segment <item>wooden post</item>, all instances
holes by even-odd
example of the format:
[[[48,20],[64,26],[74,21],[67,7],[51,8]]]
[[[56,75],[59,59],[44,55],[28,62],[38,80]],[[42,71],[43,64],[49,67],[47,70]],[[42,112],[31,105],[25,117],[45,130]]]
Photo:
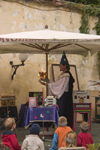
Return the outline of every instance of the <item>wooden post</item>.
[[[48,77],[48,53],[46,53],[46,67],[47,79]],[[48,95],[48,86],[46,86],[46,98]]]

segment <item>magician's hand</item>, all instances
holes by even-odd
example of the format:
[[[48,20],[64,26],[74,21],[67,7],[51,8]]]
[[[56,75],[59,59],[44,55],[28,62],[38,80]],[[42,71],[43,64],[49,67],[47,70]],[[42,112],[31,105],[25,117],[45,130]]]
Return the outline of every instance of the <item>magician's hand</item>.
[[[48,83],[46,82],[41,81],[41,79],[37,80],[43,85],[48,86]]]

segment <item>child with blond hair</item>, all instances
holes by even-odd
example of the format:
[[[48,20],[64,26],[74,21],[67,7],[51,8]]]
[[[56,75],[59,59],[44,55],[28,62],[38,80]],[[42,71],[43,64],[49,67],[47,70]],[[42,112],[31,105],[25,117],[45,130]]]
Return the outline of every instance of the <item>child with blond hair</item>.
[[[66,147],[76,147],[76,133],[73,131],[69,131],[71,132],[68,132],[65,140],[66,142]]]
[[[68,126],[67,125],[67,118],[63,116],[61,116],[58,120],[58,126],[59,126],[55,131],[53,139],[52,146],[50,149],[51,150],[57,150],[57,149],[65,146],[65,138],[68,132],[72,131],[72,129]]]
[[[2,140],[2,142],[12,150],[21,150],[21,147],[18,143],[17,137],[15,133],[13,131],[16,127],[15,119],[13,118],[7,118],[4,124],[6,129],[1,136]]]
[[[71,131],[67,133],[65,140],[66,146],[59,149],[60,150],[68,150],[66,149],[71,150],[86,150],[86,148],[84,147],[76,147],[77,143],[76,145],[76,133],[73,131]]]
[[[80,128],[81,132],[78,134],[77,139],[77,145],[78,147],[83,146],[87,148],[88,148],[87,144],[93,144],[93,139],[91,134],[89,133],[88,132],[89,124],[87,122],[83,121],[82,123],[81,121]]]

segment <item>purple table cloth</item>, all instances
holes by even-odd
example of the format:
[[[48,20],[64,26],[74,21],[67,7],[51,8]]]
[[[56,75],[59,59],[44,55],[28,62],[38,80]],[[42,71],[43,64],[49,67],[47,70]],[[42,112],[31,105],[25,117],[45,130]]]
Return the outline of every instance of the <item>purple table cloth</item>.
[[[56,106],[51,106],[53,107],[29,107],[28,109],[26,118],[25,123],[25,128],[26,128],[33,122],[54,122],[58,127],[58,117],[59,119],[58,111]]]

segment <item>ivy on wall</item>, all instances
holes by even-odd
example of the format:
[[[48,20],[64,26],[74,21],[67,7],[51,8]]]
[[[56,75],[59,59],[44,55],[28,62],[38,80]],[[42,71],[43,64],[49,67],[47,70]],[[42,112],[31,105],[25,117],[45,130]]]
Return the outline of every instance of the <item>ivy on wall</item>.
[[[98,52],[98,65],[99,77],[100,79],[100,52]]]
[[[81,33],[89,33],[90,28],[89,27],[89,16],[91,16],[91,15],[95,17],[98,17],[98,21],[95,23],[95,27],[92,29],[95,29],[98,36],[99,34],[100,36],[100,8],[95,9],[97,8],[93,9],[89,10],[91,9],[87,10],[89,9],[83,11],[83,13],[81,19],[81,25],[79,29]],[[98,67],[99,78],[100,80],[100,51],[97,53],[98,57],[98,65],[97,63]]]
[[[97,35],[100,35],[100,16],[98,19],[98,22],[94,23],[96,24],[94,28],[92,29],[95,29],[97,33]]]
[[[70,0],[71,2],[69,2],[69,5],[71,5],[70,7],[72,10],[72,5],[74,10],[76,8],[79,12],[79,10],[82,11],[81,24],[80,29],[79,27],[80,33],[84,33],[89,34],[90,28],[89,24],[89,20],[90,16],[97,17],[98,19],[98,20],[95,24],[94,28],[92,29],[95,29],[98,36],[99,34],[100,36],[100,0],[90,0],[92,1],[88,0]],[[100,50],[97,55],[98,55],[98,65],[99,77],[100,79]],[[89,5],[82,5],[84,4],[91,4]],[[71,4],[73,3],[72,2],[77,2],[75,3]]]
[[[79,29],[81,33],[84,33],[89,34],[89,29],[90,31],[89,24],[89,15],[86,15],[88,14],[84,11],[81,18],[81,25]]]
[[[86,5],[90,4],[91,5],[99,5],[100,3],[100,1],[98,0],[69,0],[69,1],[77,3],[82,3]]]

